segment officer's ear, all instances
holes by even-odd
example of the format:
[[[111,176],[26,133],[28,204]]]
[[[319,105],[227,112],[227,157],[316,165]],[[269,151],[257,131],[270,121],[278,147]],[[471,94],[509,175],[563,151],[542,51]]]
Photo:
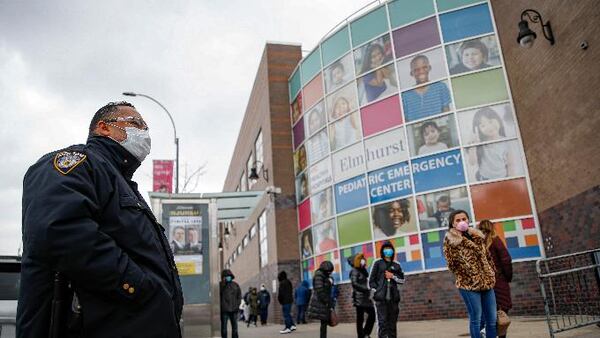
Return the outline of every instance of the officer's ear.
[[[99,121],[97,124],[96,128],[93,132],[97,135],[106,137],[111,136],[111,131],[107,122],[103,121]]]

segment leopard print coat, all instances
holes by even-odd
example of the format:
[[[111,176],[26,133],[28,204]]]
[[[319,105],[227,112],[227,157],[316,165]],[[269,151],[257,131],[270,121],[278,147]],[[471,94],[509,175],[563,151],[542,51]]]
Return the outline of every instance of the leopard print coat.
[[[443,252],[447,262],[449,270],[455,275],[457,288],[473,291],[480,291],[492,289],[495,284],[495,275],[494,264],[491,256],[485,246],[484,239],[484,235],[477,229],[470,228],[469,233],[473,239],[472,241],[466,238],[456,229],[450,229],[445,236],[443,248]]]

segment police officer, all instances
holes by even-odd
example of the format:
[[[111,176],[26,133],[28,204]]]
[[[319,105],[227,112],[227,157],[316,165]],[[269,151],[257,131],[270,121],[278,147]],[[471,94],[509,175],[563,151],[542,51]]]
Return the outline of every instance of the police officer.
[[[53,301],[53,280],[56,271],[63,275],[74,295],[65,319],[69,324],[70,337],[180,337],[179,321],[182,311],[183,298],[179,279],[170,248],[162,227],[156,220],[132,180],[133,174],[150,151],[150,139],[147,125],[132,104],[126,102],[108,103],[95,113],[89,128],[89,136],[86,145],[77,145],[45,155],[29,169],[24,178],[23,195],[23,251],[21,284],[17,316],[17,337],[48,337]]]

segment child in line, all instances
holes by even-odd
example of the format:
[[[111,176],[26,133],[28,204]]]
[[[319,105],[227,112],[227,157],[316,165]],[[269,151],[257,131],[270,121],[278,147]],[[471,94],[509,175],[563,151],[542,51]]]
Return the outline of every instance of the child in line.
[[[448,146],[444,143],[439,141],[440,133],[440,129],[435,121],[427,121],[421,125],[420,129],[420,133],[422,140],[424,144],[420,147],[418,151],[418,155],[421,155],[448,149]]]

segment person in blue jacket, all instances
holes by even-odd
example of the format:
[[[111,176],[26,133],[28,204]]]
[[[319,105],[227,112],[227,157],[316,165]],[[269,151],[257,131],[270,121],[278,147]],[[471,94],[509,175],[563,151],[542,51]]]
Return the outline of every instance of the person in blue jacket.
[[[304,279],[299,286],[295,290],[294,296],[296,305],[297,313],[297,323],[301,323],[306,324],[305,314],[310,298],[310,291],[308,282]]]
[[[92,119],[86,144],[76,145],[44,155],[26,173],[23,181],[22,216],[23,249],[21,283],[17,314],[17,337],[48,337],[53,304],[53,287],[56,274],[69,285],[66,308],[60,308],[64,322],[52,323],[66,328],[72,336],[92,338],[115,337],[180,337],[180,322],[183,302],[181,286],[171,250],[162,225],[158,223],[132,179],[133,174],[150,152],[150,139],[148,127],[134,106],[126,102],[108,103],[98,110]],[[62,331],[61,337],[71,336]]]

